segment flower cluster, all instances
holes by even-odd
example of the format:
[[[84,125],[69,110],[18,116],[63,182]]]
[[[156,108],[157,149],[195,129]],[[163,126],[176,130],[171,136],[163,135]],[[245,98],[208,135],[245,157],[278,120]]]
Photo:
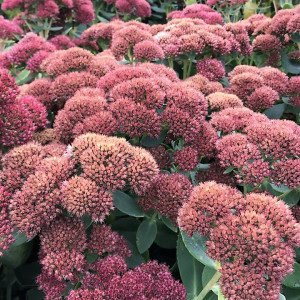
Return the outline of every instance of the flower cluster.
[[[120,13],[127,15],[128,14],[132,14],[142,18],[150,17],[151,15],[151,7],[149,3],[145,0],[104,0],[109,4],[113,4],[113,3]]]
[[[250,193],[244,199],[240,192],[233,188],[212,181],[201,184],[193,189],[190,199],[183,206],[179,212],[178,220],[180,228],[190,236],[197,232],[201,235],[209,235],[209,240],[207,244],[207,254],[212,258],[219,261],[221,265],[220,274],[221,272],[220,284],[224,296],[229,299],[272,299],[277,296],[280,290],[281,282],[287,274],[293,271],[294,256],[293,247],[300,244],[299,224],[295,220],[288,206],[283,202],[273,197],[262,194]]]
[[[0,16],[0,40],[12,39],[14,36],[15,35],[21,35],[23,31],[20,26],[16,23],[12,21],[7,20],[2,16]]]
[[[43,129],[48,124],[46,109],[42,103],[32,96],[24,96],[20,98],[17,98],[19,90],[12,76],[4,69],[0,69],[0,74],[1,82],[0,86],[1,90],[0,95],[0,142],[5,146],[21,145],[32,139],[34,131],[37,129]]]

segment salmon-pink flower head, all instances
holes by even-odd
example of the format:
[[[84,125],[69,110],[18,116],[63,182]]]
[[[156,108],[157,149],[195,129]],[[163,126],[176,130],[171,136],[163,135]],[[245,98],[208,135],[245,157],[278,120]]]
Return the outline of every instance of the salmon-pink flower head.
[[[275,184],[279,186],[283,184],[283,185],[287,186],[291,189],[297,189],[300,185],[300,160],[299,158],[295,159],[290,158],[279,161],[277,161],[273,164],[273,168],[271,177],[271,181],[275,183]]]
[[[275,68],[268,66],[259,69],[260,73],[260,74],[263,78],[264,82],[264,84],[270,87],[274,90],[281,94],[285,92],[288,86],[288,76],[283,72],[276,68]]]
[[[122,65],[118,63],[118,62],[114,57],[108,56],[102,56],[96,55],[93,60],[91,60],[88,70],[90,73],[100,78],[101,77],[105,75],[111,71],[116,69],[120,67],[122,67]]]
[[[255,66],[243,65],[238,65],[231,71],[228,74],[229,81],[235,77],[237,75],[239,75],[245,73],[252,73],[258,75],[260,75],[260,70],[259,68]]]
[[[133,51],[135,59],[141,61],[145,60],[148,61],[153,61],[159,59],[164,59],[164,53],[162,49],[158,44],[153,41],[148,40],[144,40],[144,41],[138,43],[134,45]]]
[[[67,286],[67,282],[57,280],[53,275],[50,276],[47,271],[43,270],[42,270],[41,274],[38,275],[36,279],[36,283],[38,284],[38,289],[43,291],[44,292],[45,300],[61,300],[61,296],[65,290]]]
[[[47,51],[41,50],[39,51],[38,51],[27,61],[26,66],[27,69],[33,72],[39,72],[40,70],[40,66],[44,59],[45,59],[52,53]]]
[[[150,63],[139,63],[136,65],[150,70],[157,76],[163,78],[168,79],[173,82],[178,82],[179,80],[179,79],[175,71],[171,68],[164,66],[166,65],[155,63],[156,64]]]
[[[47,116],[47,112],[45,106],[37,100],[34,96],[26,95],[21,98],[19,98],[16,102],[23,106],[30,114],[33,121],[37,129],[44,129],[48,123]]]
[[[82,122],[78,122],[75,126],[72,132],[74,137],[75,138],[81,134],[85,134],[89,132],[106,135],[108,136],[112,135],[117,132],[118,128],[118,123],[117,121],[114,117],[111,112],[106,111],[102,111],[97,113],[96,114],[85,118]]]
[[[242,100],[235,95],[221,92],[214,92],[216,93],[209,94],[206,98],[212,111],[219,111],[223,110],[227,108],[234,108],[243,107],[243,103]]]
[[[197,72],[209,79],[211,81],[215,81],[225,76],[225,69],[221,61],[211,58],[206,58],[208,59],[199,60],[196,65]]]
[[[146,211],[153,209],[157,211],[161,214],[170,218],[175,225],[178,214],[179,209],[188,199],[192,190],[192,185],[188,179],[184,175],[176,173],[178,174],[160,174],[153,180],[148,188],[138,200],[138,201],[142,208]]]
[[[213,181],[209,181],[200,184],[194,188],[187,202],[183,204],[182,208],[179,210],[178,221],[179,227],[190,236],[197,232],[201,235],[206,235],[210,234],[211,226],[215,225],[223,218],[227,216],[233,217],[233,209],[238,213],[243,208],[244,202],[243,195],[238,190],[222,184],[218,184]]]
[[[55,76],[70,72],[71,71],[85,71],[90,67],[91,62],[94,58],[94,55],[90,51],[76,47],[71,48],[66,50],[61,50],[53,52],[43,63],[42,68],[47,74],[51,76]]]
[[[24,63],[26,63],[28,59],[32,57],[37,51],[43,50],[48,52],[52,52],[55,50],[55,46],[45,40],[44,38],[40,37],[34,33],[30,32],[25,35],[22,39],[9,50],[8,56],[10,63],[17,65]]]
[[[76,91],[82,88],[86,87],[90,87],[95,88],[98,80],[97,77],[87,72],[69,72],[71,73],[59,75],[52,83],[50,88],[50,92],[53,98],[57,100],[57,106],[61,108],[64,106],[65,102],[74,95]]]
[[[33,140],[43,145],[48,144],[58,139],[55,132],[53,128],[47,128],[43,130],[38,132],[35,132],[33,136]]]
[[[272,51],[276,50],[280,50],[282,46],[279,38],[274,35],[268,34],[261,34],[263,35],[258,35],[253,41],[252,45],[253,45],[254,50],[258,50],[262,52],[263,53]]]
[[[295,134],[294,128],[287,123],[283,122],[279,120],[271,120],[264,122],[257,122],[250,125],[245,129],[249,142],[256,144],[261,150],[264,154],[265,157],[271,158],[274,160],[292,156],[299,156],[299,147],[300,139],[299,135]]]
[[[55,1],[51,0],[45,0],[44,2],[37,5],[37,11],[36,13],[38,17],[42,19],[45,18],[49,18],[53,17],[53,18],[59,15],[59,7]]]
[[[264,86],[257,88],[249,97],[248,95],[245,105],[254,111],[258,111],[258,112],[265,109],[271,108],[275,103],[280,98],[277,91],[268,86]]]
[[[3,254],[3,251],[5,251],[9,249],[9,245],[15,241],[15,240],[12,234],[14,230],[9,219],[8,210],[7,212],[10,198],[10,195],[4,187],[0,185],[0,213],[1,211],[0,220],[0,228],[1,226],[0,235],[0,258]]]
[[[70,176],[74,169],[74,165],[71,160],[65,157],[54,157],[43,160],[42,162],[38,167],[34,174],[30,175],[23,185],[21,189],[12,196],[10,207],[10,217],[13,223],[20,231],[25,233],[28,238],[32,238],[40,231],[42,226],[50,224],[60,211],[57,207],[60,203],[60,194],[59,185],[62,180],[66,180]]]
[[[24,32],[23,31],[20,26],[13,22],[9,20],[7,20],[2,16],[0,16],[0,39],[4,40],[8,39],[12,39],[14,36],[15,35],[20,35]]]
[[[185,146],[183,149],[175,151],[174,154],[174,162],[178,164],[178,168],[187,172],[191,171],[195,169],[198,163],[198,153],[193,147],[189,146]]]
[[[54,104],[53,98],[50,92],[51,80],[52,79],[46,78],[40,78],[42,79],[37,79],[28,84],[22,92],[23,95],[31,95],[35,97],[38,101],[45,105],[48,110],[51,110]]]
[[[101,77],[97,84],[98,88],[100,88],[106,91],[107,92],[116,85],[134,78],[149,78],[154,76],[154,73],[146,68],[140,66],[136,67],[130,66],[123,66],[125,67],[118,68],[106,74],[105,76]]]
[[[234,187],[236,184],[236,180],[228,174],[224,174],[225,168],[221,167],[218,161],[213,161],[210,165],[209,169],[204,171],[199,171],[196,176],[197,180],[201,183],[208,181],[214,181],[218,183],[225,184]]]
[[[22,104],[18,103],[14,103],[1,107],[0,105],[0,115],[5,117],[4,119],[0,119],[0,143],[6,146],[21,145],[27,142],[32,139],[33,133],[35,131],[36,127],[30,111],[25,108]]]
[[[111,104],[110,109],[114,117],[118,122],[118,129],[122,132],[128,134],[130,137],[139,136],[146,134],[152,137],[158,137],[162,129],[162,119],[157,113],[155,109],[147,109],[147,107],[143,105],[134,103],[132,100],[121,99]]]
[[[61,193],[62,205],[72,214],[78,217],[85,215],[90,215],[93,221],[98,222],[103,222],[106,215],[108,215],[111,209],[113,209],[113,200],[111,194],[107,191],[98,187],[94,181],[85,178],[81,176],[75,176],[70,179],[62,184]]]
[[[19,93],[19,89],[14,79],[8,72],[8,70],[0,68],[0,106],[14,102],[15,99]]]
[[[216,142],[219,138],[217,132],[212,126],[211,124],[205,121],[201,123],[200,128],[193,140],[190,141],[190,143],[200,156],[213,157],[215,156],[216,148]]]
[[[111,50],[115,57],[118,59],[123,56],[127,54],[130,49],[130,48],[134,47],[137,43],[147,40],[152,41],[154,40],[152,36],[148,31],[144,30],[141,29],[136,26],[132,25],[119,30],[114,33],[111,45]]]
[[[59,156],[63,156],[63,155],[67,156],[66,150],[67,152],[67,146],[64,144],[60,143],[56,141],[55,141],[43,146],[43,149],[45,153],[46,157]]]
[[[288,23],[294,15],[296,11],[292,9],[288,9],[284,10],[281,10],[276,13],[272,19],[271,25],[270,26],[267,31],[267,33],[273,34],[275,35],[279,35],[283,36],[287,31],[287,25]]]
[[[75,43],[69,37],[65,35],[57,35],[49,40],[49,42],[55,46],[56,50],[64,50],[68,49],[72,47],[75,47]]]
[[[205,23],[210,24],[223,24],[223,19],[220,13],[219,13],[213,9],[206,5],[202,4],[196,4],[198,3],[187,6],[183,11],[174,11],[168,14],[167,17],[168,19],[181,18],[189,18],[202,19]]]
[[[135,78],[124,82],[114,86],[110,91],[109,95],[110,101],[116,101],[120,99],[127,99],[131,100],[137,104],[142,104],[148,109],[159,109],[163,107],[165,100],[167,91],[170,86],[170,82],[166,79],[158,80],[160,79],[153,77],[155,78]]]
[[[128,179],[129,185],[134,192],[138,195],[142,194],[149,187],[151,180],[157,176],[159,172],[159,169],[155,160],[152,155],[148,151],[144,149],[139,147],[132,148],[133,158],[129,161],[128,168]]]
[[[190,77],[183,81],[183,84],[192,88],[203,93],[204,95],[208,95],[215,92],[222,92],[224,89],[221,83],[217,82],[212,82],[207,79],[207,78],[200,74],[196,74],[196,75]]]
[[[300,12],[297,13],[288,21],[286,29],[289,33],[293,33],[300,32]]]
[[[296,222],[288,205],[284,201],[276,199],[276,197],[263,194],[251,193],[246,195],[246,210],[253,210],[259,213],[264,215],[266,219],[270,221],[275,229],[284,241],[284,242],[292,247],[299,247],[300,241],[300,224]]]
[[[40,235],[40,243],[41,247],[40,252],[40,256],[44,256],[52,252],[59,252],[67,250],[73,250],[79,252],[83,252],[87,248],[86,235],[83,221],[80,219],[67,217],[63,216],[60,216],[54,220],[47,226],[43,226]]]
[[[96,288],[92,290],[80,288],[80,289],[75,290],[71,290],[68,296],[67,295],[67,300],[101,300],[105,299],[103,297],[105,293],[101,290],[98,288]]]
[[[134,269],[135,270],[130,270],[121,276],[114,276],[110,282],[108,287],[105,292],[108,299],[165,299],[184,300],[187,296],[184,286],[179,281],[175,281],[166,265],[162,264],[159,264],[155,261],[150,261]]]
[[[161,145],[160,145],[156,147],[151,147],[147,149],[151,154],[154,158],[158,165],[160,169],[167,169],[171,168],[171,159],[170,155],[166,149]]]
[[[265,122],[269,119],[264,115],[259,113],[255,113],[251,110],[245,107],[237,107],[235,108],[227,108],[219,112],[212,113],[211,118],[210,124],[218,131],[220,131],[224,134],[230,133],[233,131],[244,131],[247,126],[255,122]]]
[[[99,256],[103,256],[107,254],[117,254],[124,258],[130,257],[132,255],[131,251],[128,246],[126,240],[121,235],[116,232],[112,230],[110,226],[104,224],[100,225],[94,225],[89,239],[88,246],[88,251],[91,253],[95,253],[99,255]]]

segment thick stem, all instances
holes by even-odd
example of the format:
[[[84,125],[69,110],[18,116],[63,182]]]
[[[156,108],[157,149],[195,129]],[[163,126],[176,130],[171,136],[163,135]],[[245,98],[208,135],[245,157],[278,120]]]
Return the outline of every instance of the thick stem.
[[[190,59],[188,65],[187,74],[186,75],[187,77],[186,78],[190,76],[191,72],[192,64],[192,59]]]
[[[183,63],[183,79],[186,79],[187,77],[187,72],[188,60],[184,60]]]
[[[292,191],[290,190],[286,192],[277,197],[278,199],[282,199],[286,196]]]
[[[173,59],[172,58],[168,58],[169,67],[173,69],[174,68]]]
[[[205,297],[216,283],[217,283],[221,275],[222,274],[218,271],[216,271],[216,273],[214,275],[204,288],[201,292],[194,300],[203,300]]]
[[[247,192],[247,186],[245,183],[243,186],[243,192],[244,198],[246,196]]]

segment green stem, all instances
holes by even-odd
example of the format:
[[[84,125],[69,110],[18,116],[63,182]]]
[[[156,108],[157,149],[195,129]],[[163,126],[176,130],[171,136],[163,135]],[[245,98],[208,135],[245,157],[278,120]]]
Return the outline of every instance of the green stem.
[[[169,67],[173,69],[174,69],[173,59],[172,58],[168,58]]]
[[[244,198],[246,196],[247,192],[247,186],[245,183],[243,186],[243,192]]]
[[[278,199],[282,199],[286,196],[292,191],[290,190],[286,192],[277,197]]]
[[[183,63],[183,79],[186,79],[187,77],[187,72],[188,60],[184,60]]]
[[[156,212],[152,215],[151,220],[151,221],[154,220],[155,220],[155,219],[158,214],[158,212]]]
[[[188,67],[187,72],[186,76],[187,74],[187,77],[189,77],[191,73],[192,64],[192,60],[191,58],[188,62]]]
[[[217,283],[221,275],[222,274],[218,271],[216,271],[216,273],[214,275],[207,284],[197,297],[193,300],[203,300],[205,297],[216,283]]]

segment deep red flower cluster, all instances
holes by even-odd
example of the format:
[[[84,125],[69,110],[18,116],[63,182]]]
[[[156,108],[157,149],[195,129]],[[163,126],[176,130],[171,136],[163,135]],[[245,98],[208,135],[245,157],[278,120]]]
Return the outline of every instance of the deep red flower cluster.
[[[46,109],[42,103],[32,96],[24,96],[20,98],[16,98],[19,93],[19,89],[15,82],[14,78],[10,75],[6,69],[0,69],[0,77],[1,81],[0,86],[0,139],[1,144],[5,146],[21,145],[32,139],[34,131],[37,129],[44,129],[48,122]]]
[[[221,263],[221,274],[220,283],[224,296],[229,299],[273,299],[278,296],[282,281],[287,274],[293,272],[294,254],[293,247],[300,244],[300,234],[299,225],[294,218],[290,209],[284,202],[273,197],[262,194],[250,193],[244,199],[240,192],[233,188],[212,181],[201,184],[194,188],[189,200],[182,207],[179,212],[178,220],[180,228],[190,236],[197,232],[201,235],[209,235],[207,255]]]

